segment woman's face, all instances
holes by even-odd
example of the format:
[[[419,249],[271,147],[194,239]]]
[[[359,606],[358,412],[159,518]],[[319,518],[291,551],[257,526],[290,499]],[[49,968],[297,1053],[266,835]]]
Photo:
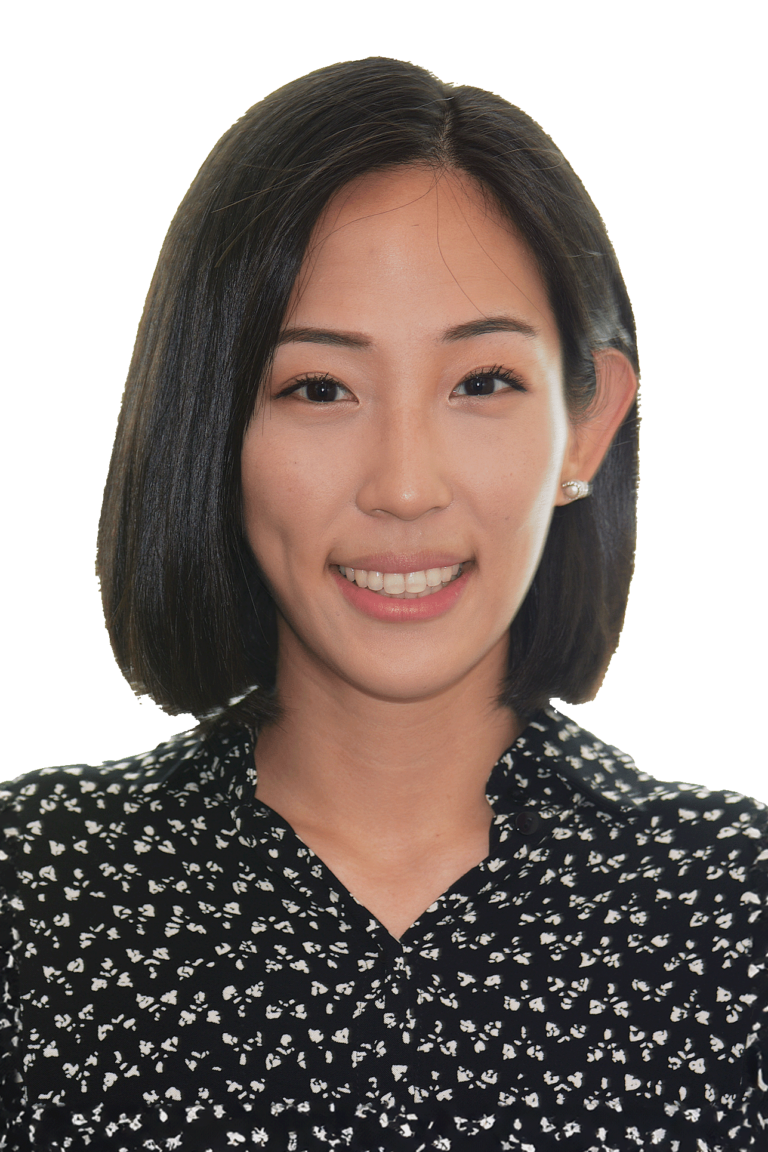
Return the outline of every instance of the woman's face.
[[[407,701],[431,696],[459,682],[487,659],[504,666],[508,631],[538,564],[555,504],[564,502],[560,488],[571,433],[564,400],[558,330],[539,274],[527,249],[467,176],[408,168],[365,176],[334,197],[318,225],[295,290],[265,394],[245,436],[241,460],[247,538],[275,596],[279,611],[281,663],[293,651],[322,671],[379,698]]]

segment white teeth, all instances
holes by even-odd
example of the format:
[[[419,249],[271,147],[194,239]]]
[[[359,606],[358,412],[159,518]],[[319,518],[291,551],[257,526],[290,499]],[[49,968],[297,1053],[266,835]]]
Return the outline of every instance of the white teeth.
[[[424,570],[407,574],[405,578],[405,591],[416,594],[424,591],[427,586],[426,576]]]
[[[403,593],[406,588],[406,577],[401,573],[383,573],[383,591],[390,595],[395,595]]]
[[[454,579],[461,572],[461,564],[406,573],[386,573],[356,569],[339,564],[339,573],[361,588],[365,588],[387,595],[410,599],[429,595]]]

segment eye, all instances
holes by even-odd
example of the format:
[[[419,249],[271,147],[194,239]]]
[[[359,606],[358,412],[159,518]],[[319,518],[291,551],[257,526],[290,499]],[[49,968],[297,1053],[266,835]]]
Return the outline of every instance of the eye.
[[[453,394],[468,397],[481,397],[512,389],[523,391],[527,390],[521,379],[515,373],[499,366],[493,368],[478,370],[469,373],[455,388]],[[332,377],[325,375],[300,380],[282,391],[279,396],[294,395],[313,404],[322,404],[333,403],[351,395],[349,390]]]
[[[499,366],[493,368],[474,371],[465,377],[454,390],[453,395],[472,397],[478,397],[492,395],[498,392],[514,389],[520,391],[526,391],[526,387],[517,375]]]
[[[321,376],[317,377],[305,378],[282,391],[279,396],[295,395],[314,404],[321,404],[330,403],[344,398],[350,395],[349,390],[330,376]]]

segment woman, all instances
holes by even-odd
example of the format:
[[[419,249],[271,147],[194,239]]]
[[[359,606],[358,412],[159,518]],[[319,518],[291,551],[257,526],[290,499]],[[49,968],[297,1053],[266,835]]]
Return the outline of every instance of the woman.
[[[488,92],[446,86],[412,65],[377,58],[325,68],[269,96],[225,134],[197,176],[172,225],[150,290],[127,385],[103,506],[98,561],[109,633],[123,673],[170,712],[195,712],[201,728],[133,760],[33,773],[5,787],[5,1146],[9,1148],[404,1148],[747,1149],[764,1143],[766,809],[736,794],[658,783],[547,706],[553,695],[578,702],[596,692],[619,636],[632,568],[637,434],[635,325],[617,263],[597,212],[561,153],[528,117]]]

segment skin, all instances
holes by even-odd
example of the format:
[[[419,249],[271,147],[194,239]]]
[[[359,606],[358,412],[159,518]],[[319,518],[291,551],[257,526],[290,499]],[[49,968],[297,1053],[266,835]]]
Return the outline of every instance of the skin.
[[[617,351],[597,354],[598,400],[586,418],[573,425],[564,402],[559,334],[541,278],[529,251],[474,183],[462,174],[412,167],[365,176],[339,192],[319,221],[293,294],[262,405],[249,425],[241,456],[246,535],[276,597],[279,634],[278,687],[285,717],[261,732],[256,750],[257,798],[276,810],[361,902],[398,938],[449,885],[487,856],[492,812],[483,790],[493,764],[522,730],[517,716],[496,702],[506,665],[508,629],[535,572],[555,505],[568,502],[560,484],[569,479],[591,480],[636,391],[636,379],[626,359]],[[432,619],[405,622],[371,618],[344,597],[336,567],[381,552],[404,559],[392,571],[410,571],[409,558],[435,551],[465,563],[463,591],[449,609]],[[512,319],[522,330],[484,331],[446,339],[448,330],[490,317]],[[316,388],[294,389],[307,375],[330,377],[339,384],[330,403],[311,402]],[[355,336],[352,347],[298,332],[309,328]],[[463,380],[480,376],[487,394],[468,395]],[[500,368],[517,383],[498,378]]]

